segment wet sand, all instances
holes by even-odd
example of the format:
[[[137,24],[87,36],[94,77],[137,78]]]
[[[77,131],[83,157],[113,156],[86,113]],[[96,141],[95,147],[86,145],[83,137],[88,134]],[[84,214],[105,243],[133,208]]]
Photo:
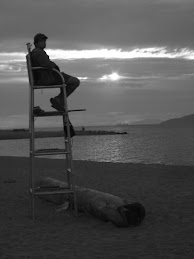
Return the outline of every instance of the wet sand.
[[[82,186],[106,192],[125,198],[140,202],[146,208],[146,216],[140,227],[118,228],[111,223],[105,223],[92,216],[79,213],[78,218],[74,218],[69,211],[56,212],[57,206],[39,199],[36,200],[36,221],[32,221],[30,213],[30,204],[28,188],[29,176],[29,158],[0,157],[1,170],[0,177],[0,249],[0,258],[150,258],[194,258],[194,219],[193,215],[194,189],[194,166],[176,166],[154,165],[114,163],[81,161],[74,161],[74,170],[76,177],[76,184]],[[38,177],[46,175],[63,181],[64,160],[45,159],[41,158],[36,163]]]

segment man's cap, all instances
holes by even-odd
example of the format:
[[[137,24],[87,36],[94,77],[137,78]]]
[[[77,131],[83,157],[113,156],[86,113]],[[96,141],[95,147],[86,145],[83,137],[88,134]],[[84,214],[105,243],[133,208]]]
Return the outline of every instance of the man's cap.
[[[42,40],[45,40],[49,38],[44,34],[40,33],[39,33],[35,35],[34,38],[34,42],[36,42],[36,43]]]

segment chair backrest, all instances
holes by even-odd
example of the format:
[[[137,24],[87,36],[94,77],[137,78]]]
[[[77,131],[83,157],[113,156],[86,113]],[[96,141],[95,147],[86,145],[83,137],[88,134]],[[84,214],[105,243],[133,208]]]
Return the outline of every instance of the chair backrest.
[[[26,56],[26,60],[28,73],[29,83],[31,87],[32,85],[33,87],[34,83],[32,68],[31,59],[30,55],[31,51],[31,45],[32,47],[31,43],[27,43],[26,46],[27,44],[27,48],[28,54]]]
[[[35,82],[33,70],[35,73],[35,71],[46,70],[48,71],[49,70],[56,75],[58,75],[58,76],[61,81],[62,82],[57,85],[61,85],[65,84],[65,81],[63,76],[58,70],[54,68],[52,69],[45,67],[32,67],[31,56],[31,50],[32,44],[30,43],[25,44],[27,45],[27,49],[28,53],[26,56],[27,69],[28,71],[29,84],[31,87],[35,86]],[[43,85],[49,85],[47,84],[43,83],[45,84]],[[52,83],[51,85],[53,85]],[[42,86],[42,83],[41,84]]]

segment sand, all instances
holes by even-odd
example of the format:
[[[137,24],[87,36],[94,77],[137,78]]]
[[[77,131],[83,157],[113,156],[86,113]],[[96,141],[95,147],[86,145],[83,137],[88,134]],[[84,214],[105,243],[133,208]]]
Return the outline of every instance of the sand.
[[[86,187],[110,193],[125,198],[140,202],[146,208],[146,216],[140,227],[118,228],[111,223],[105,223],[92,216],[79,213],[78,218],[73,217],[69,211],[56,212],[56,205],[37,199],[36,204],[36,221],[32,221],[30,213],[30,203],[28,191],[29,158],[0,157],[1,170],[0,177],[0,258],[150,258],[194,258],[194,219],[193,215],[194,187],[194,167],[188,166],[176,166],[154,165],[111,163],[102,163],[86,161],[74,161],[74,169],[77,185]],[[63,181],[64,160],[51,160],[42,158],[37,160],[37,172],[39,176],[46,175]]]

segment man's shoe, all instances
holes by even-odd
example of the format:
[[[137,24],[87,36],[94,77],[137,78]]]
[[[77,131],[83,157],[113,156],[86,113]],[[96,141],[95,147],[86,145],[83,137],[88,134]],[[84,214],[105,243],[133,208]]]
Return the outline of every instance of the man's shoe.
[[[62,100],[58,97],[53,97],[55,98],[51,98],[50,101],[51,103],[53,108],[59,111],[65,111],[64,104]]]
[[[40,106],[35,106],[33,109],[33,113],[34,115],[38,115],[45,112],[44,111],[44,110],[41,109]]]

